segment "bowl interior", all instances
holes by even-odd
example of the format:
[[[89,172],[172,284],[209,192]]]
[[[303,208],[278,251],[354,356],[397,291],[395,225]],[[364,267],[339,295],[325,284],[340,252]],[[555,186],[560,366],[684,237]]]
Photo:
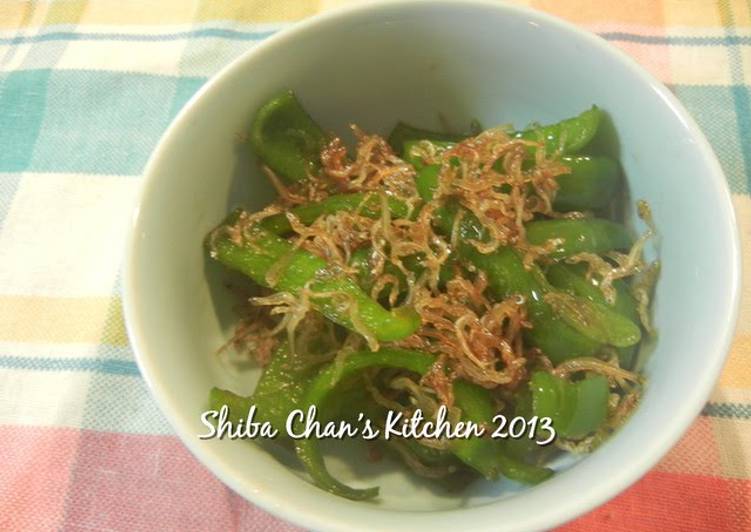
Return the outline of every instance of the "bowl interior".
[[[143,371],[163,409],[189,447],[233,488],[266,508],[308,525],[346,528],[365,516],[376,515],[382,528],[415,524],[429,511],[473,507],[480,525],[484,516],[503,515],[504,524],[494,520],[487,526],[547,526],[566,519],[615,494],[651,466],[676,440],[703,403],[721,365],[734,320],[737,259],[733,217],[722,175],[703,137],[671,97],[629,61],[597,39],[541,14],[483,3],[407,3],[351,10],[323,17],[271,39],[227,69],[192,102],[167,133],[152,160],[136,220],[126,282],[126,309],[131,336]],[[348,123],[356,123],[367,131],[386,133],[399,118],[428,128],[448,125],[461,130],[476,118],[486,127],[510,122],[519,127],[534,121],[553,122],[596,104],[607,112],[614,130],[609,149],[621,159],[631,197],[649,200],[660,235],[657,249],[663,268],[653,309],[660,339],[643,366],[649,380],[642,404],[628,424],[602,448],[573,467],[569,461],[558,465],[565,472],[533,490],[480,482],[460,498],[437,491],[388,465],[373,466],[358,458],[351,467],[338,462],[332,468],[341,479],[357,486],[381,485],[383,495],[378,503],[364,504],[337,499],[300,481],[299,475],[256,446],[241,442],[199,441],[195,435],[205,432],[200,420],[210,386],[219,385],[242,393],[253,390],[255,371],[234,371],[214,353],[230,334],[234,320],[222,270],[205,259],[201,239],[236,204],[257,209],[274,195],[245,145],[238,141],[258,107],[279,89],[294,88],[306,108],[326,128],[346,135]],[[448,528],[461,522],[454,511],[430,526]]]

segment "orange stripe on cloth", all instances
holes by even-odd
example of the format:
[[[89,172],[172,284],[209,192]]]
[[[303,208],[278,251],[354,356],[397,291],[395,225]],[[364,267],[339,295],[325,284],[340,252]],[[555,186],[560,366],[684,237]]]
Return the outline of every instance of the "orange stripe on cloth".
[[[20,342],[99,343],[122,346],[127,345],[121,302],[119,297],[82,298],[58,298],[23,296],[0,296],[0,341]]]
[[[32,23],[32,21],[38,19],[39,8],[37,4],[26,1],[25,2],[15,1],[5,1],[0,3],[0,29],[15,28],[22,28]]]
[[[736,335],[731,346],[729,355],[718,384],[720,388],[744,388],[751,389],[751,335],[743,333]]]
[[[533,0],[530,6],[579,24],[586,24],[600,22],[646,25],[662,27],[665,21],[661,2],[650,0],[621,0],[608,2],[605,8],[602,2],[594,2],[590,0],[573,0],[565,2],[558,0]]]
[[[607,504],[561,528],[568,532],[598,531],[621,532],[661,532],[683,530],[716,530],[720,531],[747,530],[751,527],[749,508],[751,501],[751,482],[747,480],[728,479],[716,477],[653,471],[632,487]]]

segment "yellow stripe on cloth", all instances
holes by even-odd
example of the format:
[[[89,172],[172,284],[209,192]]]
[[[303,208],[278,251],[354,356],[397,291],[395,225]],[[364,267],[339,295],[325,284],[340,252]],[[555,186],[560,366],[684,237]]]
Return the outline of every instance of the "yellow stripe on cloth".
[[[736,335],[732,343],[729,356],[719,381],[720,388],[751,388],[751,335],[743,333]]]
[[[80,12],[81,17],[80,24],[105,25],[150,25],[180,23],[189,23],[193,21],[197,2],[184,0],[160,0],[156,2],[124,2],[116,0],[98,0],[94,1],[82,0],[74,0],[62,4],[58,10],[59,23],[65,23],[65,18],[71,16],[75,10]]]
[[[751,462],[751,420],[718,418],[713,420],[713,426],[717,444],[722,476],[739,479],[751,479],[751,471],[748,466]]]
[[[673,26],[707,27],[718,26],[722,25],[716,3],[705,0],[663,0],[663,7],[666,25]]]
[[[52,298],[29,296],[0,296],[0,341],[21,342],[80,343],[101,343],[120,346],[127,346],[127,341],[120,298],[116,296],[96,298]]]
[[[83,0],[60,1],[54,2],[47,1],[33,2],[26,0],[5,0],[0,3],[0,29],[33,28],[48,25],[66,24],[75,25],[81,21],[81,16],[88,2]]]
[[[747,1],[736,0],[732,5],[735,25],[737,28],[746,29],[751,28],[751,3]]]
[[[36,27],[44,25],[87,24],[111,24],[115,25],[144,24],[191,23],[197,6],[194,1],[174,0],[161,0],[157,2],[125,2],[113,0],[97,0],[93,2],[86,0],[74,0],[29,2],[25,0],[4,0],[0,5],[0,29],[24,27]]]
[[[254,0],[256,1],[230,2],[200,1],[194,20],[201,22],[216,20],[231,20],[241,22],[268,22],[296,20],[313,15],[323,8],[321,0],[298,0],[293,2],[273,0]]]
[[[355,3],[347,0],[302,0],[290,1],[268,0],[246,0],[242,2],[230,2],[215,0],[161,0],[157,2],[125,2],[118,0],[69,0],[52,2],[46,1],[32,3],[27,1],[12,0],[0,2],[0,29],[68,24],[97,25],[153,25],[184,24],[222,20],[249,23],[295,21],[341,5]]]
[[[0,29],[13,28],[21,28],[32,24],[33,20],[37,19],[37,14],[41,10],[37,9],[37,5],[26,1],[24,2],[11,1],[7,2],[0,2]]]
[[[161,0],[157,2],[108,0],[75,0],[53,1],[3,0],[0,4],[0,29],[60,24],[141,25],[180,24],[221,20],[253,23],[293,21],[346,4],[356,4],[359,0],[246,0],[242,2],[227,2],[223,0]],[[563,2],[556,0],[513,0],[514,4],[530,6],[564,18],[578,24],[588,24],[606,21],[613,24],[640,25],[659,27],[702,27],[723,26],[716,3],[705,0],[664,0],[660,2],[647,2],[643,0],[622,0],[618,2],[609,2],[605,10],[601,3],[582,0]],[[743,28],[751,26],[751,6],[744,0],[731,0],[728,4],[734,13],[735,25]]]

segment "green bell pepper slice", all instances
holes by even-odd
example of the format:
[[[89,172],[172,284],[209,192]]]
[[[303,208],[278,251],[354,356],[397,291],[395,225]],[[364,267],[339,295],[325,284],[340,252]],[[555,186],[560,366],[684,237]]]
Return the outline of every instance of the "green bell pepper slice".
[[[251,228],[251,242],[238,243],[229,236],[229,231],[219,231],[216,238],[207,237],[207,245],[211,257],[228,267],[247,275],[260,285],[298,295],[307,284],[313,293],[333,294],[348,299],[349,304],[345,305],[336,297],[312,298],[311,305],[333,322],[357,332],[355,319],[380,341],[395,341],[407,337],[419,328],[420,318],[413,308],[401,307],[388,311],[363,292],[354,280],[330,267],[325,260],[307,251],[294,248],[291,243],[259,227]],[[222,225],[231,227],[240,213],[236,211]],[[273,285],[269,283],[268,275],[272,268],[276,268],[276,280]]]
[[[557,219],[533,221],[525,225],[527,240],[533,245],[542,245],[552,239],[564,239],[549,256],[556,259],[565,258],[583,252],[601,254],[614,250],[628,250],[631,246],[633,241],[627,229],[621,224],[605,219],[592,218],[594,219]]]
[[[529,385],[532,394],[533,408],[535,415],[542,417],[550,417],[558,436],[575,439],[584,437],[594,432],[601,427],[607,416],[609,393],[609,387],[607,379],[601,375],[589,376],[579,381],[573,382],[555,376],[546,372],[539,371],[532,374]]]
[[[588,145],[594,138],[599,128],[603,115],[602,111],[598,107],[594,106],[576,116],[551,125],[533,127],[514,134],[514,137],[537,142],[543,142],[545,149],[548,154],[558,151],[563,155],[576,153]]]
[[[559,187],[553,203],[554,209],[561,212],[570,211],[598,210],[607,207],[618,189],[621,179],[620,167],[616,161],[608,157],[596,156],[567,156],[562,158],[562,162],[570,168],[570,173],[558,176],[557,180]]]
[[[257,156],[270,168],[286,181],[292,183],[306,179],[309,174],[315,174],[320,167],[320,155],[328,140],[327,135],[305,110],[292,91],[285,91],[266,102],[257,112],[251,126],[250,143]]]
[[[429,370],[435,359],[432,355],[414,351],[395,349],[382,349],[376,352],[358,352],[349,355],[341,366],[337,367],[332,364],[320,372],[309,386],[303,400],[305,405],[320,405],[335,388],[340,380],[366,369],[376,367],[390,367],[403,369],[422,375]],[[498,441],[482,438],[453,440],[452,450],[458,458],[487,478],[496,478],[501,472],[514,479],[533,483],[543,480],[552,474],[550,470],[524,464],[505,454]],[[302,439],[295,442],[298,456],[318,486],[332,493],[356,500],[368,499],[377,495],[378,488],[359,490],[344,485],[331,476],[326,468],[318,446],[318,441],[314,439]],[[463,420],[486,424],[490,424],[495,413],[487,389],[462,381],[454,381],[455,404],[461,409]]]
[[[443,133],[415,127],[400,121],[393,129],[389,135],[387,141],[394,151],[400,156],[406,159],[405,155],[408,153],[404,142],[416,139],[421,139],[433,141],[457,143],[471,135],[465,134]]]
[[[298,218],[303,225],[310,225],[321,216],[335,214],[341,212],[357,212],[363,216],[375,219],[381,215],[382,203],[381,197],[375,193],[362,193],[335,194],[320,201],[307,203],[291,208],[290,212]],[[291,232],[291,227],[288,219],[284,213],[278,213],[260,221],[259,226],[264,229],[278,235],[284,235]],[[409,217],[409,208],[404,202],[392,197],[386,197],[387,205],[392,217],[396,219]]]

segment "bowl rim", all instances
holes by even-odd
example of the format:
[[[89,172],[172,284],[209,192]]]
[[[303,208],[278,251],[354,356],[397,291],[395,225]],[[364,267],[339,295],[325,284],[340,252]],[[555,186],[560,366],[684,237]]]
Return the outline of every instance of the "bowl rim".
[[[653,89],[677,118],[682,121],[695,141],[721,205],[725,207],[730,237],[731,274],[726,282],[730,298],[729,318],[724,329],[715,342],[720,347],[696,382],[696,391],[659,434],[651,438],[648,452],[643,453],[628,467],[612,473],[585,496],[566,500],[539,510],[521,522],[511,523],[514,530],[532,530],[557,526],[578,517],[611,499],[641,478],[677,443],[706,403],[727,357],[736,327],[740,301],[741,258],[739,232],[727,180],[713,150],[700,128],[676,96],[628,55],[599,36],[553,15],[524,6],[496,0],[370,0],[330,10],[292,24],[258,43],[213,75],[186,103],[160,138],[144,169],[126,241],[122,288],[125,325],[139,370],[162,413],[190,452],[225,484],[251,503],[292,523],[315,529],[352,530],[357,527],[348,517],[317,512],[314,507],[293,506],[283,494],[256,489],[248,490],[205,446],[188,427],[180,414],[179,404],[162,385],[144,334],[139,325],[136,267],[141,208],[156,179],[155,174],[170,139],[183,128],[197,103],[208,93],[215,90],[228,75],[240,69],[254,57],[325,24],[338,23],[370,11],[398,10],[402,8],[433,4],[456,9],[493,9],[543,24],[561,32],[575,34],[589,45],[605,51],[612,59]],[[483,530],[508,529],[506,524],[487,518],[493,514],[481,511],[496,504],[492,503],[486,506],[427,512],[397,512],[405,529],[426,525],[436,517],[445,525],[460,522],[450,519],[450,515],[485,517],[472,529]],[[364,517],[384,518],[388,511],[355,503]],[[362,520],[372,529],[393,529],[393,523]]]

